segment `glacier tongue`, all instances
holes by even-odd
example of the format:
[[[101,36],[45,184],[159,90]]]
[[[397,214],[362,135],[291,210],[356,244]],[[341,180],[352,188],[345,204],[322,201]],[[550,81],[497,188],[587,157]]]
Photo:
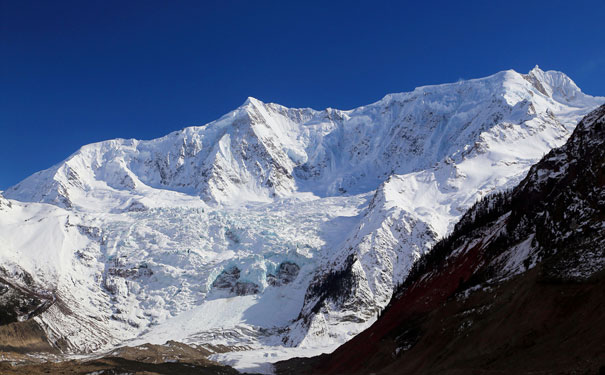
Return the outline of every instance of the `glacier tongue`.
[[[442,85],[420,87],[409,93],[391,94],[375,103],[348,111],[293,109],[248,98],[242,106],[206,126],[187,128],[150,141],[116,139],[84,146],[65,161],[33,175],[3,193],[7,199],[0,198],[0,262],[7,269],[24,269],[55,294],[56,303],[35,318],[66,351],[94,351],[120,344],[174,341],[232,345],[237,351],[216,357],[241,369],[286,357],[328,352],[372,323],[387,303],[396,284],[402,281],[415,259],[430,248],[476,200],[493,191],[513,187],[545,152],[564,143],[578,119],[605,100],[584,94],[565,74],[535,68],[527,74],[506,71],[484,78]]]

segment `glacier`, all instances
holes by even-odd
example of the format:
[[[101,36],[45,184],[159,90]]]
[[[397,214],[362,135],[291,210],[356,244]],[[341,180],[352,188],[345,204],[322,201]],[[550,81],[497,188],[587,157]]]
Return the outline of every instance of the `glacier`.
[[[525,75],[509,70],[487,77],[448,84],[420,87],[411,92],[388,95],[375,103],[349,110],[294,109],[249,98],[240,107],[208,125],[183,129],[154,140],[117,139],[86,145],[59,164],[31,176],[0,195],[0,264],[3,277],[25,288],[24,274],[32,275],[35,289],[52,296],[50,306],[35,318],[56,346],[69,353],[93,353],[124,345],[173,341],[230,346],[233,350],[213,358],[242,370],[271,372],[269,363],[287,358],[329,352],[373,323],[417,258],[451,230],[453,225],[474,202],[489,193],[515,186],[547,151],[564,143],[580,118],[605,101],[583,93],[565,73],[542,70],[537,66]]]

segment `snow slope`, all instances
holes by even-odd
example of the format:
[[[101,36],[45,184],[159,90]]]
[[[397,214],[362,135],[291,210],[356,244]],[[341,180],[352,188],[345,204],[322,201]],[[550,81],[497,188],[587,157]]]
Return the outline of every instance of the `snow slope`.
[[[416,263],[377,322],[329,355],[307,361],[305,368],[308,373],[336,374],[399,373],[526,373],[531,372],[552,373],[595,372],[603,360],[602,342],[605,332],[596,328],[602,320],[602,296],[605,265],[605,181],[603,173],[605,162],[605,104],[585,116],[562,147],[553,149],[531,167],[525,178],[515,188],[490,195],[473,205],[456,224],[452,232]],[[294,361],[281,367],[295,373],[301,361]],[[565,360],[553,362],[553,357]]]
[[[94,351],[125,343],[162,342],[172,338],[183,342],[225,344],[240,349],[216,358],[244,369],[286,357],[329,351],[370,325],[388,302],[395,285],[405,277],[415,259],[449,231],[466,209],[487,193],[517,185],[532,164],[552,148],[563,144],[580,118],[605,100],[584,94],[564,73],[534,69],[525,75],[509,70],[485,78],[417,88],[413,92],[388,95],[376,103],[350,110],[291,109],[250,98],[240,107],[206,126],[186,128],[151,141],[118,139],[87,145],[57,165],[33,175],[4,192],[7,201],[0,200],[0,262],[33,274],[38,284],[53,292],[58,302],[36,318],[56,340],[62,337],[71,351]]]

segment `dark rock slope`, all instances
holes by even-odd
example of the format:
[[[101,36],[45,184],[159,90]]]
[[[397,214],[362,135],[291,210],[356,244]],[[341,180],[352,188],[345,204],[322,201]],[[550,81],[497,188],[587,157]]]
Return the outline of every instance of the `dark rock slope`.
[[[278,364],[278,372],[337,374],[363,373],[440,374],[513,374],[592,373],[605,372],[605,212],[605,105],[584,117],[565,146],[553,150],[531,169],[526,178],[512,191],[490,196],[479,202],[465,214],[452,233],[416,263],[405,282],[397,290],[392,301],[375,324],[331,354],[317,358],[292,360]]]

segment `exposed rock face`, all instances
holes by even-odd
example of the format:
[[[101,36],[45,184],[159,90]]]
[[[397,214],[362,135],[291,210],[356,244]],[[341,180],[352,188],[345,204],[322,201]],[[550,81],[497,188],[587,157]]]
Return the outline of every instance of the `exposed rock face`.
[[[225,289],[232,289],[240,277],[240,270],[234,266],[221,272],[214,282],[212,284],[212,288]]]
[[[240,275],[241,271],[237,267],[233,266],[232,267],[221,272],[214,282],[212,283],[212,287],[218,289],[226,290],[239,296],[254,294],[258,293],[260,289],[259,286],[254,283],[247,281],[240,281]]]
[[[531,169],[525,179],[513,190],[492,195],[473,206],[456,225],[454,231],[417,262],[381,317],[374,325],[327,357],[309,362],[317,373],[390,373],[395,370],[407,373],[438,373],[446,370],[455,373],[527,372],[538,373],[597,372],[605,359],[605,353],[598,348],[605,337],[605,331],[597,328],[605,311],[602,304],[605,263],[605,178],[605,105],[583,118],[565,146],[553,150]],[[293,363],[280,365],[286,374]]]
[[[148,207],[147,207],[142,203],[138,201],[133,201],[125,210],[125,211],[130,212],[139,212],[148,210]]]
[[[517,238],[522,238],[524,234],[534,234],[536,253],[528,255],[524,261],[529,265],[543,260],[543,276],[549,280],[568,281],[585,281],[605,267],[605,229],[605,107],[601,107],[583,119],[576,128],[570,140],[563,147],[553,150],[539,163],[531,169],[527,177],[514,192],[511,202],[512,210],[507,226],[507,232],[515,234]],[[510,235],[511,241],[516,238]]]
[[[267,283],[272,286],[279,286],[288,284],[295,280],[301,268],[296,264],[292,262],[283,262],[278,266],[277,270],[276,275],[270,274],[267,275]]]
[[[11,208],[12,206],[11,202],[4,198],[2,194],[0,192],[0,210]]]
[[[28,320],[38,315],[43,312],[54,303],[55,298],[51,292],[43,289],[34,283],[33,277],[28,273],[22,270],[17,273],[11,273],[2,267],[0,267],[0,325],[5,325],[16,322]]]
[[[259,286],[254,283],[250,282],[243,282],[237,281],[231,290],[234,293],[239,296],[241,296],[253,294],[257,294],[260,290]]]

